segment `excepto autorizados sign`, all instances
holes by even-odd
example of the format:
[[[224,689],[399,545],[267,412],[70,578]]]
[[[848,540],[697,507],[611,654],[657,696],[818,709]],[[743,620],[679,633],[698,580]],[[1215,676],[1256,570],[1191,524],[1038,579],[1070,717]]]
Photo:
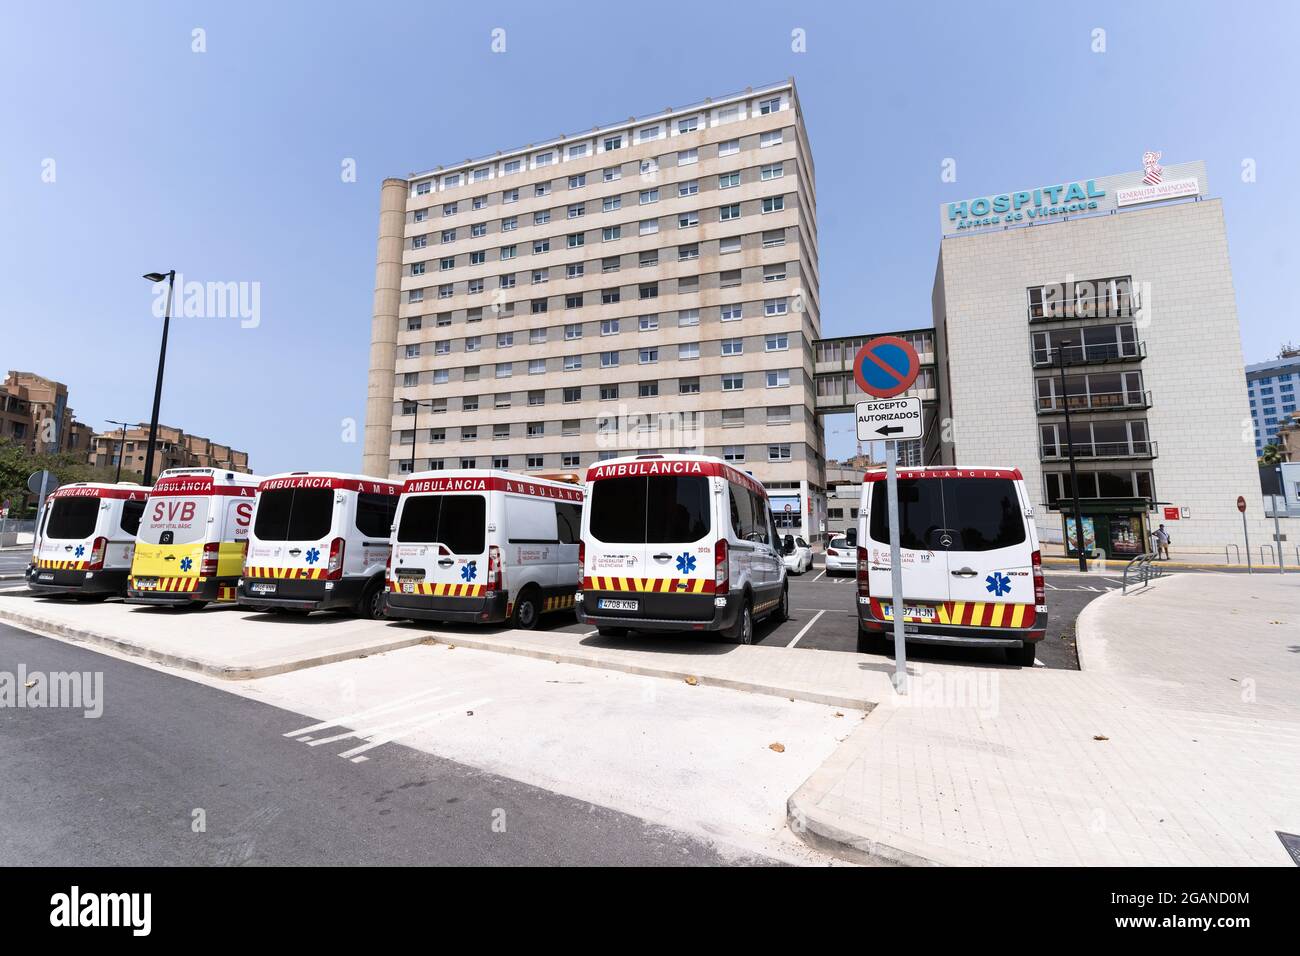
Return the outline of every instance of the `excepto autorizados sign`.
[[[923,435],[922,404],[920,397],[909,397],[860,402],[855,405],[858,440],[865,441],[920,439]]]

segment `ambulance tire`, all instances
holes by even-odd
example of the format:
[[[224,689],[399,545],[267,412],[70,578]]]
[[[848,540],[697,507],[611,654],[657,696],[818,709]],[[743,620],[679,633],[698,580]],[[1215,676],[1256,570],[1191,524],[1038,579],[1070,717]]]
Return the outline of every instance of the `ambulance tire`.
[[[517,629],[530,630],[537,628],[541,616],[540,591],[535,586],[529,585],[523,589],[515,602],[511,617],[511,626]]]
[[[771,618],[774,623],[783,623],[789,620],[789,606],[788,583],[783,586],[781,596],[776,607],[771,613]]]
[[[727,635],[729,639],[739,644],[746,645],[754,643],[752,604],[750,597],[746,592],[735,623]]]
[[[1006,655],[1009,662],[1022,667],[1033,667],[1035,662],[1037,643],[1025,641],[1017,648],[1006,648]]]
[[[361,617],[371,620],[386,620],[386,596],[382,580],[376,579],[367,586],[358,605],[357,612]]]

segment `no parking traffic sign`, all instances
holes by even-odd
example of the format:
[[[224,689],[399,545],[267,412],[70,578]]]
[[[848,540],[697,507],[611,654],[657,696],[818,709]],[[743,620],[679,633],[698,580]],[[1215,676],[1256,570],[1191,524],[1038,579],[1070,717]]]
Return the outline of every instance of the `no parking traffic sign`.
[[[854,373],[858,386],[865,392],[877,398],[890,398],[907,390],[913,385],[919,371],[919,358],[915,350],[907,341],[895,336],[882,336],[869,340],[854,356]]]

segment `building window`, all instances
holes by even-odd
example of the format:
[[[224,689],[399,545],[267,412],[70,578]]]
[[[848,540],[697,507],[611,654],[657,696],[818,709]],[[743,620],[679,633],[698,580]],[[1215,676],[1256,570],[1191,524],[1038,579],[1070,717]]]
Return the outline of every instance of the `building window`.
[[[582,388],[579,386],[575,387],[564,387],[562,402],[568,404],[580,402],[582,397]]]
[[[721,345],[721,355],[726,356],[734,356],[743,354],[743,339],[736,338],[722,340]]]
[[[690,394],[699,394],[700,390],[700,381],[698,377],[680,378],[678,384],[679,394],[687,395]]]
[[[699,117],[687,117],[677,120],[677,130],[679,134],[683,134],[697,131],[699,126]]]
[[[641,382],[638,387],[638,397],[642,398],[657,397],[659,393],[658,381],[652,381],[650,382]]]
[[[730,463],[740,463],[746,461],[745,450],[745,446],[741,445],[734,445],[732,446],[724,446],[723,453],[723,460]]]
[[[735,203],[720,207],[719,214],[720,221],[729,221],[737,219],[741,217],[741,208],[739,203]]]
[[[783,131],[779,130],[764,131],[760,135],[760,149],[782,144],[783,140]]]
[[[699,358],[700,354],[700,348],[699,343],[683,343],[678,346],[678,356],[679,360],[694,360]]]
[[[738,171],[721,174],[718,179],[718,188],[722,189],[738,187],[741,183],[740,171]]]
[[[616,383],[611,385],[600,385],[599,397],[601,401],[617,400],[619,397],[619,387]]]
[[[621,209],[621,196],[614,196],[610,197],[605,197],[602,202],[602,212],[608,212],[615,211]]]
[[[789,378],[789,370],[768,370],[766,373],[766,388],[788,387],[790,383]]]
[[[735,154],[740,151],[740,142],[737,138],[719,143],[718,156],[723,157]]]
[[[782,178],[784,173],[782,162],[762,166],[760,170],[760,181],[767,181]]]
[[[655,203],[659,201],[659,188],[648,189],[641,191],[639,195],[639,205],[645,205]]]
[[[768,282],[785,280],[786,276],[786,265],[783,263],[777,264],[765,265],[763,273],[763,281]]]
[[[724,254],[735,253],[741,251],[742,245],[742,236],[729,237],[722,238],[719,243],[719,254]]]
[[[653,364],[658,362],[658,348],[644,348],[639,350],[639,364]]]
[[[602,228],[602,241],[607,242],[617,240],[621,238],[621,226],[610,226]]]
[[[759,105],[759,115],[766,115],[780,110],[780,98],[777,97],[761,101]]]
[[[784,196],[763,197],[762,204],[762,209],[763,213],[769,213],[777,211],[782,211],[784,208]]]
[[[721,305],[720,316],[721,321],[736,321],[743,318],[743,307],[741,303]]]
[[[731,373],[722,376],[722,391],[736,391],[743,390],[744,386],[744,377],[742,373]]]
[[[787,443],[768,445],[768,460],[773,462],[792,461],[791,445]]]
[[[600,357],[601,368],[612,368],[619,366],[619,352],[615,351],[601,352]]]
[[[786,299],[775,299],[773,300],[766,300],[764,304],[764,312],[766,316],[783,315],[788,311]]]
[[[638,324],[639,331],[654,331],[659,329],[659,318],[656,313],[651,315],[643,315],[639,317]]]
[[[784,406],[768,406],[766,420],[768,425],[789,424],[791,421],[791,406],[786,405]]]
[[[607,319],[601,321],[600,328],[600,332],[601,336],[618,334],[620,330],[619,319]]]
[[[678,311],[678,323],[679,327],[685,327],[698,326],[700,322],[700,310],[696,308]]]

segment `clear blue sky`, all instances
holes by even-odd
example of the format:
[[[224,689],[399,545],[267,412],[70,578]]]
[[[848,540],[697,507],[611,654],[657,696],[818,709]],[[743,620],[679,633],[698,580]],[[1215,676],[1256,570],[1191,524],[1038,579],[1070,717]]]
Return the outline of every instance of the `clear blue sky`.
[[[936,207],[941,201],[1138,168],[1143,149],[1163,149],[1166,163],[1205,159],[1212,193],[1224,198],[1246,360],[1271,359],[1283,338],[1300,338],[1293,283],[1300,270],[1293,234],[1300,139],[1296,121],[1298,4],[1173,3],[824,5],[803,3],[509,4],[486,1],[474,4],[312,3],[8,4],[0,33],[1,215],[0,366],[41,372],[68,383],[78,417],[99,427],[105,418],[148,419],[159,330],[142,272],[175,268],[191,279],[261,283],[261,325],[247,330],[231,319],[174,321],[162,420],[249,450],[258,472],[360,466],[379,184],[382,179],[794,76],[805,110],[817,171],[824,335],[926,326],[938,240]],[[1242,183],[1239,168],[1247,157],[1257,163],[1257,183]],[[940,163],[956,158],[958,182],[940,182]],[[340,420],[357,419],[358,442],[342,441]],[[507,52],[491,53],[490,32],[505,28]],[[1107,53],[1091,52],[1093,28],[1106,29]],[[343,159],[357,160],[357,182],[340,181]],[[206,30],[207,53],[190,52],[195,27]],[[790,50],[794,28],[806,30],[807,53]],[[847,437],[832,436],[833,457],[851,450]],[[44,160],[55,160],[55,182],[42,182]]]

